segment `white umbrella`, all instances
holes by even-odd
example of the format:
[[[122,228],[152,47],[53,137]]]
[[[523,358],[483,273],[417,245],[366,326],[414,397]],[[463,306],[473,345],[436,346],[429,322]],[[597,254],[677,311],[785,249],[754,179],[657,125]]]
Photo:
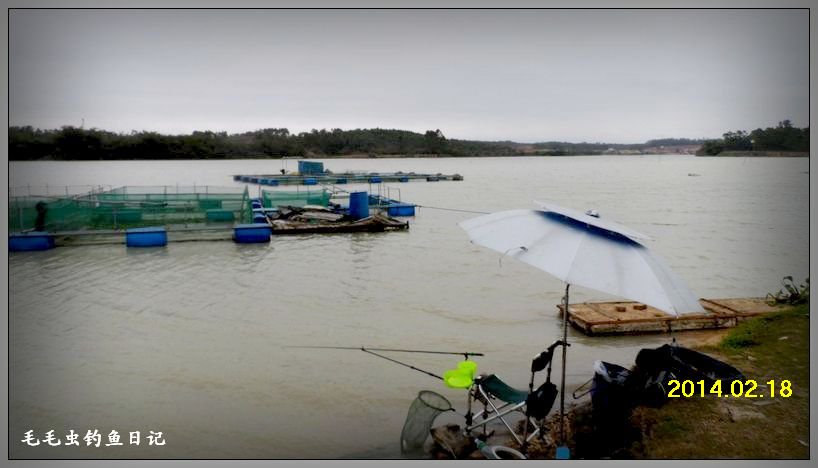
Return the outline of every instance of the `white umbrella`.
[[[545,203],[539,203],[543,210],[511,210],[481,216],[464,221],[459,224],[467,233],[473,243],[498,251],[549,273],[566,283],[563,323],[563,343],[567,343],[568,301],[569,286],[574,284],[653,306],[674,315],[704,312],[696,297],[678,277],[662,261],[639,242],[649,237],[618,224],[591,215]],[[561,438],[565,439],[563,430],[566,348],[564,344],[562,356],[562,375],[560,413],[561,421]]]

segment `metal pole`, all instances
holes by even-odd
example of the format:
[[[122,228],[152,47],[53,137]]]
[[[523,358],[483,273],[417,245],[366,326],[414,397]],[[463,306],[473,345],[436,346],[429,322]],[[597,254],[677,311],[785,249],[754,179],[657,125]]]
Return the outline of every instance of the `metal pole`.
[[[566,283],[564,300],[563,323],[563,334],[562,357],[562,372],[560,396],[560,443],[564,445],[565,443],[565,428],[564,411],[565,389],[566,365],[567,343],[568,306],[569,302],[569,290],[570,284]]]

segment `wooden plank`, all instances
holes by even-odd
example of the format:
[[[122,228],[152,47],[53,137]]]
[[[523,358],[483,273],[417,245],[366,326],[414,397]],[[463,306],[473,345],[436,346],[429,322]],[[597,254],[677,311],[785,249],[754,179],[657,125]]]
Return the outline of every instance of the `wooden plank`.
[[[769,313],[779,311],[782,307],[778,305],[771,306],[767,304],[764,298],[731,298],[727,299],[710,300],[726,307],[728,307],[739,315],[749,314],[754,315],[762,313]]]
[[[581,304],[577,305],[569,305],[569,316],[580,317],[584,320],[590,322],[594,322],[606,320],[611,318],[603,314],[599,313],[598,311],[591,308],[586,304]]]
[[[585,305],[593,310],[597,313],[610,319],[617,320],[620,318],[609,314],[606,314],[602,309],[602,304],[594,303],[585,303]],[[570,312],[570,307],[569,310]]]
[[[721,303],[716,300],[710,299],[706,299],[702,298],[704,299],[700,299],[700,304],[701,302],[704,308],[707,305],[713,305],[719,308],[726,309],[731,312],[735,313],[739,312],[725,304]]]

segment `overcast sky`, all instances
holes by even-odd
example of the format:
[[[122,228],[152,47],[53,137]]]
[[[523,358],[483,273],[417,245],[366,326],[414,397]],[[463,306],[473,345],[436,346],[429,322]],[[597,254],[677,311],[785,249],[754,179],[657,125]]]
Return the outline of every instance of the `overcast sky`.
[[[808,126],[809,30],[807,10],[394,10],[12,10],[10,14],[10,124],[50,128],[74,124],[121,132],[151,130],[166,133],[188,133],[194,130],[238,132],[270,127],[288,127],[293,133],[318,128],[396,128],[421,131],[440,128],[448,138],[492,140],[641,142],[660,137],[716,137],[729,130],[772,126],[787,118],[799,126]]]

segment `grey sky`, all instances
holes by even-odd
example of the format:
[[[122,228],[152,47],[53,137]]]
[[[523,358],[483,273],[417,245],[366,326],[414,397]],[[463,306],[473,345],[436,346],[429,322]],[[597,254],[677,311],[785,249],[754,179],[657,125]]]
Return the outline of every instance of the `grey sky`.
[[[286,127],[295,132],[318,128],[398,128],[419,131],[440,128],[447,137],[486,140],[639,142],[658,137],[713,137],[730,130],[771,126],[786,118],[801,126],[808,126],[808,10],[310,10],[13,10],[10,15],[10,125],[32,125],[46,129],[79,124],[115,131],[152,130],[168,133],[187,133],[194,130],[225,130],[231,133],[269,127]]]

